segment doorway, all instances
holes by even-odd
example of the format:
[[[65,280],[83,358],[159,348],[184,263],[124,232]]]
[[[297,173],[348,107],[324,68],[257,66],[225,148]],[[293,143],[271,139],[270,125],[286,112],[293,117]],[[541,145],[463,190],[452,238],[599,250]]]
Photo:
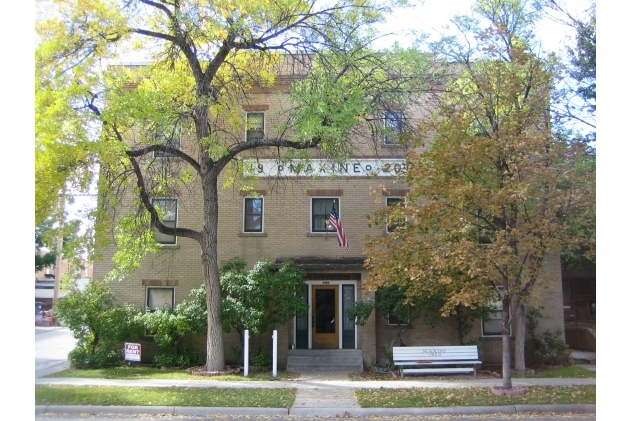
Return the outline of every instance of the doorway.
[[[336,285],[314,285],[312,293],[312,348],[317,349],[330,349],[339,348],[339,318],[337,317],[338,311],[338,301],[339,287]]]

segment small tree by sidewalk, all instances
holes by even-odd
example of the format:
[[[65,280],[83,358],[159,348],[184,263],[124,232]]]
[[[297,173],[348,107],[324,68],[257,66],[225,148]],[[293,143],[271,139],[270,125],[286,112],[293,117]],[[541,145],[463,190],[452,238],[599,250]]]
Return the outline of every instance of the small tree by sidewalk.
[[[246,329],[255,334],[264,333],[270,325],[277,323],[283,324],[295,316],[300,316],[308,313],[308,303],[302,299],[301,293],[306,281],[306,273],[289,260],[283,262],[279,267],[275,267],[268,261],[258,261],[250,271],[245,271],[245,262],[237,257],[222,264],[221,275],[222,299],[220,317],[221,324],[226,332],[234,329],[238,332],[242,349],[244,345],[244,333]]]

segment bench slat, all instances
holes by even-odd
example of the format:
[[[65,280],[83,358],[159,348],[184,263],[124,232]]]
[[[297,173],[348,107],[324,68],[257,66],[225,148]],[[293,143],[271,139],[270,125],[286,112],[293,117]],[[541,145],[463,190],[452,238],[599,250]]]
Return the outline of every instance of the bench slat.
[[[483,364],[478,359],[478,350],[477,346],[432,346],[430,347],[420,346],[418,347],[393,347],[393,363],[399,367],[399,371],[402,377],[407,373],[468,373],[472,372],[476,374],[476,365]],[[469,365],[475,367],[453,367],[431,368],[427,367],[432,365],[436,366],[461,365]],[[416,368],[404,368],[406,367],[418,367]]]
[[[400,370],[404,373],[426,373],[430,372],[441,373],[465,373],[474,372],[474,368],[468,367],[470,368],[458,368],[455,367],[451,368],[428,368],[406,369]]]
[[[437,361],[421,362],[423,363],[417,362],[410,362],[404,361],[405,362],[398,361],[394,361],[394,365],[400,366],[415,365],[446,365],[471,364],[473,365],[482,364],[482,362],[478,360],[479,361]]]

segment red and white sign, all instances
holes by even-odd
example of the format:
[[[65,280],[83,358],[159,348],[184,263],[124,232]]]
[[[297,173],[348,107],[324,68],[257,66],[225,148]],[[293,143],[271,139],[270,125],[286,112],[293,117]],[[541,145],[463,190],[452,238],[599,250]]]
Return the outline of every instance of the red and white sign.
[[[136,343],[126,343],[124,344],[125,348],[124,347],[125,355],[125,361],[135,361],[140,362],[141,360],[141,345]]]

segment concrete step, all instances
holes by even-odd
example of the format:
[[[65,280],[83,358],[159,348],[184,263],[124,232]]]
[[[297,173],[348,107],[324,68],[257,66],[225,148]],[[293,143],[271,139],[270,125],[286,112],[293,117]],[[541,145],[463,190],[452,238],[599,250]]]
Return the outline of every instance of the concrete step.
[[[287,367],[287,372],[296,372],[319,371],[336,371],[355,372],[359,372],[363,371],[363,364],[351,363],[345,364],[341,363],[335,364],[318,364],[312,363],[300,364],[292,363],[288,362]]]
[[[363,371],[363,359],[361,350],[338,350],[292,350],[288,352],[287,367],[287,371],[291,372],[314,371]]]

